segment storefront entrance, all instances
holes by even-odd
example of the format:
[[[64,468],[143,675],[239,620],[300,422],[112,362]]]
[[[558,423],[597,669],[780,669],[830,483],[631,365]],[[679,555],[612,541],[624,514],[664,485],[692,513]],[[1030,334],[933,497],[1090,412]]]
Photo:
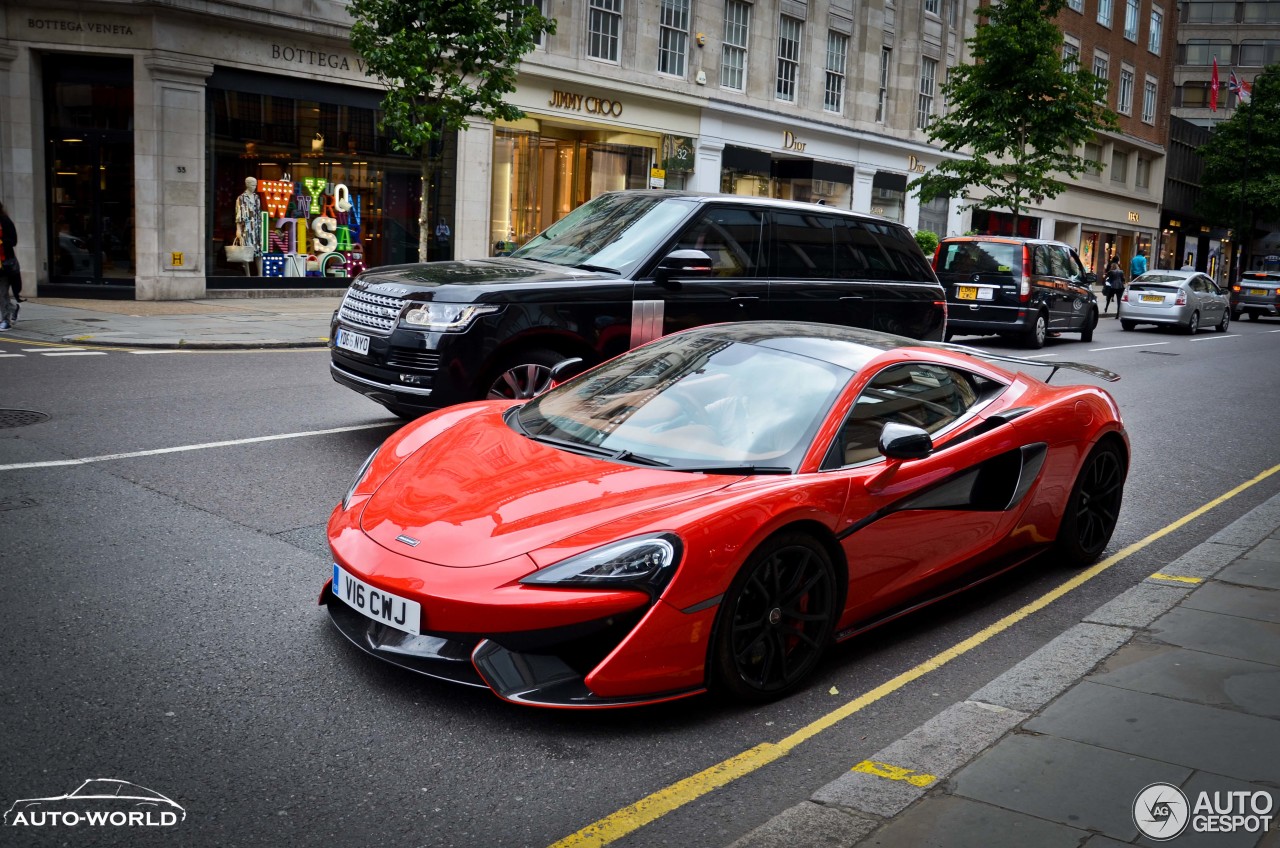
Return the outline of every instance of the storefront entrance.
[[[97,296],[132,296],[135,273],[134,240],[134,168],[132,67],[130,59],[79,58],[73,64],[62,57],[46,57],[44,70],[49,201],[49,293],[74,294],[84,286]]]

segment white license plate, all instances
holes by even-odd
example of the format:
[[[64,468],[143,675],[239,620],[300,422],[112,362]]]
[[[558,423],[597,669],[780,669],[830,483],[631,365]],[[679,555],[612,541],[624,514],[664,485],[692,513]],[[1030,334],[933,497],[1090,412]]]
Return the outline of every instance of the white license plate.
[[[368,355],[370,341],[370,337],[365,335],[356,333],[340,328],[337,332],[336,343],[338,347],[364,355]]]
[[[349,574],[335,563],[333,574],[333,589],[335,596],[371,619],[396,629],[415,635],[420,635],[421,608],[419,603],[376,588]]]

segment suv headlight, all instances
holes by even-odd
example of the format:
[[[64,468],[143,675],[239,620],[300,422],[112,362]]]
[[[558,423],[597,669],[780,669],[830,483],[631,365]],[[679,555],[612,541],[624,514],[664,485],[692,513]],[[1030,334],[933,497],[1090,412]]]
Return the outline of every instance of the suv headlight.
[[[410,307],[402,316],[404,323],[410,326],[440,332],[462,332],[478,317],[500,311],[501,307],[496,305],[456,304],[447,303],[425,302]]]
[[[521,579],[522,584],[545,587],[550,586],[605,589],[638,589],[656,597],[671,579],[682,556],[682,542],[672,532],[646,535],[608,544],[541,569]]]

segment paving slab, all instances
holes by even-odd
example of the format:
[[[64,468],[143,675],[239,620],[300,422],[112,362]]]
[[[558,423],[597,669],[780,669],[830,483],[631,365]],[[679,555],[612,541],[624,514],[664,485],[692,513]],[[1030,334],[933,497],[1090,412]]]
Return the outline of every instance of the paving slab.
[[[1031,713],[1041,708],[1071,684],[1088,673],[1104,659],[1131,638],[1133,632],[1125,628],[1084,623],[1070,628],[972,695],[971,700]],[[1170,597],[1170,605],[1182,593]]]
[[[1273,536],[1280,527],[1280,499],[1272,498],[1253,509],[1209,538],[1207,542],[1228,545],[1239,545],[1249,549],[1263,540]]]
[[[894,820],[859,845],[889,848],[1009,848],[1077,848],[1086,833],[1081,830],[979,802],[951,796],[939,795],[927,799],[912,809],[910,814]],[[793,843],[792,848],[808,843]]]
[[[1231,833],[1198,833],[1190,824],[1173,842],[1156,843],[1143,840],[1139,844],[1172,845],[1178,848],[1251,848],[1258,845],[1265,835],[1261,833],[1250,833],[1242,829]],[[1238,791],[1257,792],[1261,787],[1244,782],[1204,772],[1196,772],[1186,784],[1181,787],[1194,812],[1197,799],[1202,791],[1210,794],[1210,803],[1213,803],[1213,793],[1225,793]],[[1271,794],[1275,799],[1280,793],[1271,787]],[[1280,833],[1272,832],[1280,838]]]
[[[1261,560],[1274,563],[1280,563],[1280,538],[1272,537],[1264,540],[1246,554],[1244,558],[1248,560]]]
[[[1200,587],[1182,603],[1187,608],[1280,624],[1280,591],[1268,589],[1232,585],[1214,581]]]
[[[1099,672],[1089,678],[1091,682],[1217,707],[1235,710],[1264,718],[1280,719],[1280,667],[1165,645],[1143,642],[1133,642],[1121,649],[1103,665]]]
[[[1222,582],[1268,589],[1280,590],[1280,560],[1246,557],[1237,560],[1218,573],[1214,579]],[[1277,543],[1277,550],[1280,551],[1280,543]]]
[[[1177,607],[1156,621],[1149,627],[1149,635],[1153,638],[1171,644],[1212,653],[1276,665],[1280,665],[1280,625],[1267,622],[1182,607]]]
[[[1158,781],[1181,785],[1193,773],[1190,768],[1052,736],[1017,733],[1007,737],[953,777],[950,786],[954,794],[1081,830],[1099,832],[1125,842],[1137,838],[1138,830],[1132,820],[1132,801],[1143,788]]]
[[[1143,628],[1171,609],[1191,592],[1193,586],[1188,584],[1144,582],[1127,590],[1083,618],[1085,622],[1121,628]]]
[[[1200,544],[1158,569],[1157,573],[1186,577],[1208,579],[1243,554],[1243,550],[1250,547],[1262,538],[1258,538],[1245,544],[1232,544],[1209,542]]]
[[[1280,785],[1280,721],[1085,681],[1064,694],[1040,715],[1025,723],[1024,729],[1147,758],[1211,772],[1251,782]]]

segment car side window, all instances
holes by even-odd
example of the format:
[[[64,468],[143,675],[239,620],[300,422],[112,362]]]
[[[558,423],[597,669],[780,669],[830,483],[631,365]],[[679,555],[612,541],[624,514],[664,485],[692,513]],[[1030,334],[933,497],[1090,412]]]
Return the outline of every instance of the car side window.
[[[1051,246],[1047,249],[1050,256],[1051,270],[1052,276],[1062,279],[1072,279],[1073,273],[1069,257],[1065,249],[1059,246]]]
[[[711,259],[715,277],[754,277],[759,275],[759,268],[764,259],[763,243],[765,230],[763,210],[709,206],[692,222],[678,238],[675,249],[695,249],[704,251]]]
[[[830,279],[836,276],[835,231],[843,228],[843,221],[832,216],[788,211],[774,211],[772,215],[773,267],[772,275],[781,278]]]
[[[923,363],[905,363],[886,367],[876,375],[858,396],[827,458],[826,467],[847,466],[878,458],[880,454],[878,445],[881,432],[886,423],[894,422],[922,428],[932,435],[953,423],[999,385],[976,375],[942,366]]]
[[[1194,292],[1201,293],[1205,292],[1206,289],[1202,278],[1195,277],[1190,280],[1190,287]]]
[[[1051,252],[1050,248],[1044,245],[1035,245],[1033,249],[1033,273],[1037,276],[1053,276],[1052,264],[1050,256]]]

